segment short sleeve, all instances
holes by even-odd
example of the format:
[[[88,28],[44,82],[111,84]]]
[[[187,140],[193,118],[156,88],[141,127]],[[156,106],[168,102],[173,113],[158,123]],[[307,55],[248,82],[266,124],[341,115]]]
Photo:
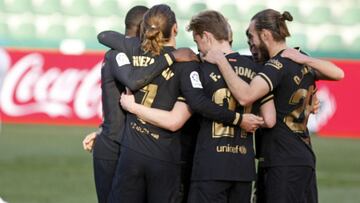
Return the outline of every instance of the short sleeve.
[[[271,60],[267,61],[262,69],[258,74],[261,77],[266,81],[269,87],[270,91],[273,91],[281,81],[284,74],[284,69],[283,65],[279,60],[275,59],[269,59]]]

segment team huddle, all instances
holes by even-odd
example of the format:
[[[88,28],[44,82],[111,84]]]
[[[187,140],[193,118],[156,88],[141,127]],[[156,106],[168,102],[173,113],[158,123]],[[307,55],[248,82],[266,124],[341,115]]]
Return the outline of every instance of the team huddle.
[[[153,203],[163,203],[184,202],[194,203],[289,202],[318,202],[315,167],[315,157],[306,125],[309,114],[316,112],[317,104],[315,80],[341,80],[344,76],[343,71],[330,62],[310,57],[298,50],[287,47],[285,38],[290,36],[285,21],[293,21],[290,12],[281,13],[271,9],[260,11],[253,16],[246,31],[251,56],[242,55],[232,49],[233,34],[229,23],[221,13],[211,10],[204,11],[192,16],[186,29],[191,33],[199,51],[197,55],[189,48],[175,48],[178,29],[174,12],[165,3],[149,8],[137,5],[128,11],[125,21],[126,29],[125,35],[111,30],[98,34],[98,41],[111,49],[105,55],[101,73],[102,102],[104,119],[98,132],[89,134],[83,141],[84,150],[93,151],[94,174],[98,202]],[[254,162],[258,159],[257,168]]]

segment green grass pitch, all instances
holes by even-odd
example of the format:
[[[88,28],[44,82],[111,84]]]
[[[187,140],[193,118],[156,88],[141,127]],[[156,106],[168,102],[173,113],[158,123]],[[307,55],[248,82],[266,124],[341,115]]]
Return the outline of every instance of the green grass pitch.
[[[84,136],[96,128],[82,127],[47,126],[37,125],[12,125],[8,124],[2,126],[0,136],[0,197],[11,203],[83,203],[96,203],[96,198],[95,189],[93,181],[92,168],[92,155],[82,150],[81,142]],[[360,140],[352,139],[339,139],[333,138],[313,137],[313,144],[317,157],[317,170],[319,194],[320,202],[329,203],[347,203],[360,202]]]

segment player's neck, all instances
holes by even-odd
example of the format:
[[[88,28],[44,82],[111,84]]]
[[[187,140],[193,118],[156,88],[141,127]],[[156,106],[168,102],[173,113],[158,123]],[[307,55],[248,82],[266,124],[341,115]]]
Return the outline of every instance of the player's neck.
[[[130,37],[136,37],[137,35],[137,30],[131,29],[126,29],[125,32],[125,36]]]
[[[169,41],[163,44],[165,45],[163,46],[167,46],[176,47],[176,41],[174,37],[170,37]]]
[[[225,54],[226,55],[234,52],[228,41],[222,40],[224,41],[216,41],[216,43],[214,43],[212,48],[218,50],[219,50]]]
[[[285,42],[273,42],[268,45],[269,54],[270,58],[274,57],[275,56],[281,51],[287,48],[287,46]]]

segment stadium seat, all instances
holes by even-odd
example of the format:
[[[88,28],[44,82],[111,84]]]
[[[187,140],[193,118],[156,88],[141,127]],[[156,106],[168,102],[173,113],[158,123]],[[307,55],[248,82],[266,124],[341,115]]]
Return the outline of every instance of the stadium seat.
[[[335,18],[334,21],[335,22],[339,24],[346,25],[350,25],[359,24],[360,22],[360,7],[352,7],[345,10],[340,17]]]
[[[89,2],[88,0],[69,0],[67,1],[63,1],[62,4],[62,13],[69,15],[75,16],[88,14],[90,9]]]
[[[48,28],[46,33],[41,38],[41,39],[50,40],[57,40],[59,41],[67,37],[66,30],[65,26],[62,24],[51,24]]]
[[[292,4],[284,6],[281,10],[281,12],[288,11],[293,16],[294,20],[299,22],[303,22],[303,18],[301,14],[300,13],[299,7],[294,4]]]
[[[8,31],[7,24],[3,22],[0,22],[0,41],[6,40],[7,37],[5,36],[8,36]]]
[[[0,0],[0,12],[4,11],[5,6],[4,5],[4,0]]]
[[[348,47],[347,45],[347,50],[351,52],[360,53],[360,36],[356,37],[358,38],[355,38],[354,42],[353,40],[352,42]],[[359,55],[358,56],[359,58]]]
[[[75,33],[68,37],[79,39],[81,39],[85,41],[96,41],[97,39],[97,34],[96,29],[92,26],[88,25],[84,25],[84,26],[79,27]]]
[[[116,14],[125,17],[126,13],[134,6],[139,5],[145,6],[149,8],[156,4],[149,4],[149,1],[147,0],[131,0],[131,4],[125,3],[124,2],[126,1],[120,0],[114,0],[118,2],[118,5],[117,5],[119,8],[123,13],[118,13]],[[109,0],[105,0],[103,1],[107,1]]]
[[[220,9],[220,12],[227,18],[229,19],[227,20],[238,20],[237,18],[242,14],[240,13],[236,4],[226,3],[228,4],[223,4]]]
[[[8,12],[19,13],[28,12],[30,7],[32,7],[32,3],[31,0],[8,0],[6,1],[4,0],[4,10]]]
[[[249,23],[252,17],[257,13],[267,8],[265,5],[261,4],[257,4],[252,6],[246,11],[246,13],[239,15],[239,20],[243,21],[244,22]]]
[[[27,22],[25,23],[23,23],[15,28],[11,29],[9,29],[10,38],[15,39],[24,40],[22,39],[29,40],[35,39],[37,38],[36,33],[36,29],[33,23]]]
[[[176,38],[177,43],[177,47],[183,47],[196,46],[194,42],[193,43],[192,32],[185,31],[189,21],[185,20],[178,20],[178,35]]]
[[[32,5],[32,9],[35,13],[40,14],[52,14],[56,12],[60,12],[60,8],[61,8],[59,0],[34,0]]]
[[[191,5],[190,5],[188,9],[184,10],[177,10],[178,13],[176,13],[178,17],[179,18],[185,20],[190,20],[192,16],[196,15],[197,14],[202,11],[207,10],[207,6],[205,3],[197,2],[196,2]]]
[[[93,5],[92,3],[91,6],[90,11],[91,15],[100,17],[104,17],[112,15],[125,15],[126,11],[125,11],[119,7],[118,8],[118,4],[116,0],[105,0],[103,1],[94,1]]]
[[[299,48],[305,50],[307,49],[307,45],[308,41],[306,34],[302,33],[293,33],[295,34],[290,34],[292,35],[288,38],[287,39],[288,45],[291,47],[301,47]]]
[[[320,6],[314,8],[309,15],[303,17],[303,21],[306,23],[313,24],[319,24],[330,23],[332,18],[332,14],[330,8],[322,6]]]
[[[243,49],[247,49],[248,47],[247,42],[247,38],[245,32],[247,28],[248,24],[248,22],[244,23],[233,19],[234,20],[229,20],[233,34],[233,42],[232,46],[234,50]]]
[[[344,47],[341,36],[335,34],[331,34],[324,37],[319,43],[317,47],[317,50],[323,52],[340,52],[344,50]]]

